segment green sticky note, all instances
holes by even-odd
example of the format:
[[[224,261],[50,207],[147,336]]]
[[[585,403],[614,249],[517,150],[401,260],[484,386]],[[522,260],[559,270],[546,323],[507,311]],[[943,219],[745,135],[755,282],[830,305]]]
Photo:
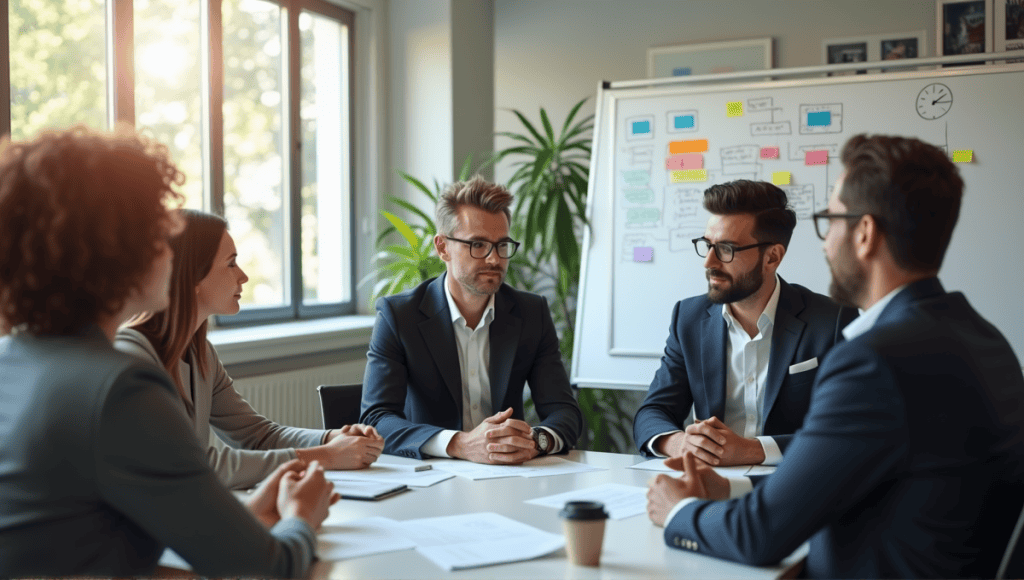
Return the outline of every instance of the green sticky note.
[[[973,156],[973,150],[953,150],[953,161],[957,163],[968,163],[972,162]]]
[[[774,185],[789,185],[791,182],[791,173],[787,171],[778,171],[772,173],[772,181]]]
[[[742,101],[737,101],[733,102],[728,102],[726,106],[727,112],[727,117],[736,117],[743,116],[744,112],[743,105]]]

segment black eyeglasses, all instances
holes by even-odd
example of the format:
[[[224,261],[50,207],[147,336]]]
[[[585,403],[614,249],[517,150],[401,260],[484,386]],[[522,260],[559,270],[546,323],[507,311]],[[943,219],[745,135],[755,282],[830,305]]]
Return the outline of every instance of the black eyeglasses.
[[[718,243],[713,243],[703,237],[691,240],[699,257],[705,258],[713,249],[720,262],[724,263],[730,263],[734,258],[736,252],[742,251],[759,247],[769,246],[774,244],[774,242],[764,242],[743,246],[736,246],[732,244],[722,242]]]
[[[830,227],[831,221],[835,219],[849,219],[847,220],[859,219],[868,214],[831,213],[827,211],[821,211],[813,213],[812,218],[814,222],[816,233],[821,240],[825,240]]]
[[[450,240],[460,242],[469,246],[470,254],[473,258],[480,259],[486,259],[496,247],[499,258],[510,259],[516,252],[521,243],[509,240],[505,240],[497,242],[492,242],[480,240],[465,240],[456,238],[449,236],[444,236]]]

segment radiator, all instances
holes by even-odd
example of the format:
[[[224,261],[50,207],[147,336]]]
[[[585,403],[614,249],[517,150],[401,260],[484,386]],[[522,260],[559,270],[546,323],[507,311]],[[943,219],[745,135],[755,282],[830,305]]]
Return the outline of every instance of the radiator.
[[[317,385],[344,384],[357,384],[362,382],[365,360],[268,375],[256,376],[237,379],[234,384],[237,391],[252,405],[255,410],[275,422],[284,425],[309,428],[321,429],[323,425],[318,395],[316,389]]]

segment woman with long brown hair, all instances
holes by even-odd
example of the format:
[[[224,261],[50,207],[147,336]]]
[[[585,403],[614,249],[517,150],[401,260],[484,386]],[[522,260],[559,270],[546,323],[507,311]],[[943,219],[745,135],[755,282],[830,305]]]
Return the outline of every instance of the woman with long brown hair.
[[[165,368],[175,382],[183,408],[194,425],[195,433],[206,448],[210,465],[225,484],[232,488],[249,488],[274,471],[277,466],[295,458],[307,461],[318,460],[326,469],[361,469],[373,463],[382,452],[383,440],[371,426],[349,425],[339,430],[316,430],[282,426],[257,413],[238,393],[207,336],[208,317],[238,313],[243,284],[249,279],[238,265],[235,244],[224,219],[213,214],[192,210],[181,210],[185,223],[184,231],[170,241],[174,254],[169,307],[163,311],[145,314],[118,332],[115,343],[117,349],[148,359]],[[210,426],[228,445],[215,445],[210,440]]]

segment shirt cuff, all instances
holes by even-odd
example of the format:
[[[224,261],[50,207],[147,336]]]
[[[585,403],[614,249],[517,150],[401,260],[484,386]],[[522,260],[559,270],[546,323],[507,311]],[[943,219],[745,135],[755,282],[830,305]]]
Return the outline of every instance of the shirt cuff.
[[[458,431],[452,430],[442,430],[430,438],[421,446],[420,450],[422,454],[429,455],[433,457],[448,458],[452,457],[447,452],[447,447],[451,440]]]
[[[752,480],[750,478],[743,476],[731,477],[727,478],[730,487],[729,496],[730,499],[739,498],[753,490]]]
[[[329,429],[325,430],[322,437],[321,438],[320,444],[322,445],[326,444],[329,436],[332,430],[333,429]]]
[[[758,436],[757,439],[761,444],[766,459],[761,463],[764,465],[777,465],[782,462],[783,456],[782,451],[772,436]]]
[[[676,430],[659,434],[652,437],[648,442],[647,446],[650,453],[657,457],[668,457],[665,455],[660,453],[655,450],[654,443],[661,437],[669,435],[676,433],[681,432],[681,430]]]
[[[564,444],[560,436],[553,430],[545,426],[538,426],[545,431],[550,434],[553,439],[554,443],[552,448],[549,454],[554,454],[559,452],[564,448]]]

